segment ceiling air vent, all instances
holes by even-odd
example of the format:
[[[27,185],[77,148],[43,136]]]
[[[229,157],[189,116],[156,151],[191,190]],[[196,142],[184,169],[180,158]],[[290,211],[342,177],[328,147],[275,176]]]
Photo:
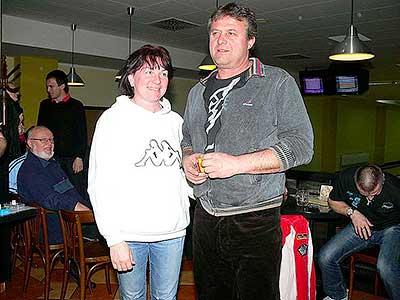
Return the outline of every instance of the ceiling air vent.
[[[291,53],[293,54],[289,54],[275,55],[274,57],[279,59],[288,60],[298,60],[309,59],[310,57],[302,55],[303,54],[295,53]]]
[[[160,28],[166,30],[176,32],[174,31],[179,31],[197,27],[199,27],[199,25],[197,24],[182,20],[175,18],[171,18],[163,20],[162,20],[152,23],[149,24],[149,25]]]

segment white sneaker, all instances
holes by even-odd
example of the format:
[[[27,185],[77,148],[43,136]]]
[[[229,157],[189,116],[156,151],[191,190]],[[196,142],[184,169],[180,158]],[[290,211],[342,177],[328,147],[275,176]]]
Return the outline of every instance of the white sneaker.
[[[328,297],[330,296],[325,296],[327,297],[323,298],[323,300],[335,300],[335,299]],[[340,300],[348,300],[348,295],[345,295],[347,296]]]

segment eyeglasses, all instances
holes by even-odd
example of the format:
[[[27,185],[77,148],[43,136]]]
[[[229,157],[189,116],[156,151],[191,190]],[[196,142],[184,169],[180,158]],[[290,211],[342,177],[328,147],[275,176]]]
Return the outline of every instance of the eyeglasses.
[[[29,138],[30,140],[34,140],[39,141],[43,144],[45,144],[49,142],[52,144],[54,144],[54,138]]]

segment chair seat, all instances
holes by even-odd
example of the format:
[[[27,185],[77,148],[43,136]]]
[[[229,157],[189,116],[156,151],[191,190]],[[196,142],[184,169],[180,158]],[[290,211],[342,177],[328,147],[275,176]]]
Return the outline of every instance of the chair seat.
[[[49,244],[49,250],[52,251],[59,250],[63,250],[64,246],[64,244],[62,243],[60,244]]]
[[[109,255],[109,249],[107,245],[105,243],[96,241],[97,242],[85,242],[84,244],[85,262],[88,263],[107,262],[111,262]]]
[[[378,247],[374,247],[372,248],[366,249],[357,253],[355,253],[351,256],[353,256],[355,261],[363,261],[363,262],[375,265],[377,264],[377,261],[379,253],[379,249]]]

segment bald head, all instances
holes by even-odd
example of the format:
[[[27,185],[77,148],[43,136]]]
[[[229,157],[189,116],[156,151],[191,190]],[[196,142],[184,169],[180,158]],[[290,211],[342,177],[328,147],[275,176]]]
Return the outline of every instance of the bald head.
[[[384,181],[384,175],[382,170],[378,166],[374,165],[368,165],[370,166],[361,167],[357,170],[354,176],[355,183],[360,193],[366,196],[375,196],[381,192]]]

